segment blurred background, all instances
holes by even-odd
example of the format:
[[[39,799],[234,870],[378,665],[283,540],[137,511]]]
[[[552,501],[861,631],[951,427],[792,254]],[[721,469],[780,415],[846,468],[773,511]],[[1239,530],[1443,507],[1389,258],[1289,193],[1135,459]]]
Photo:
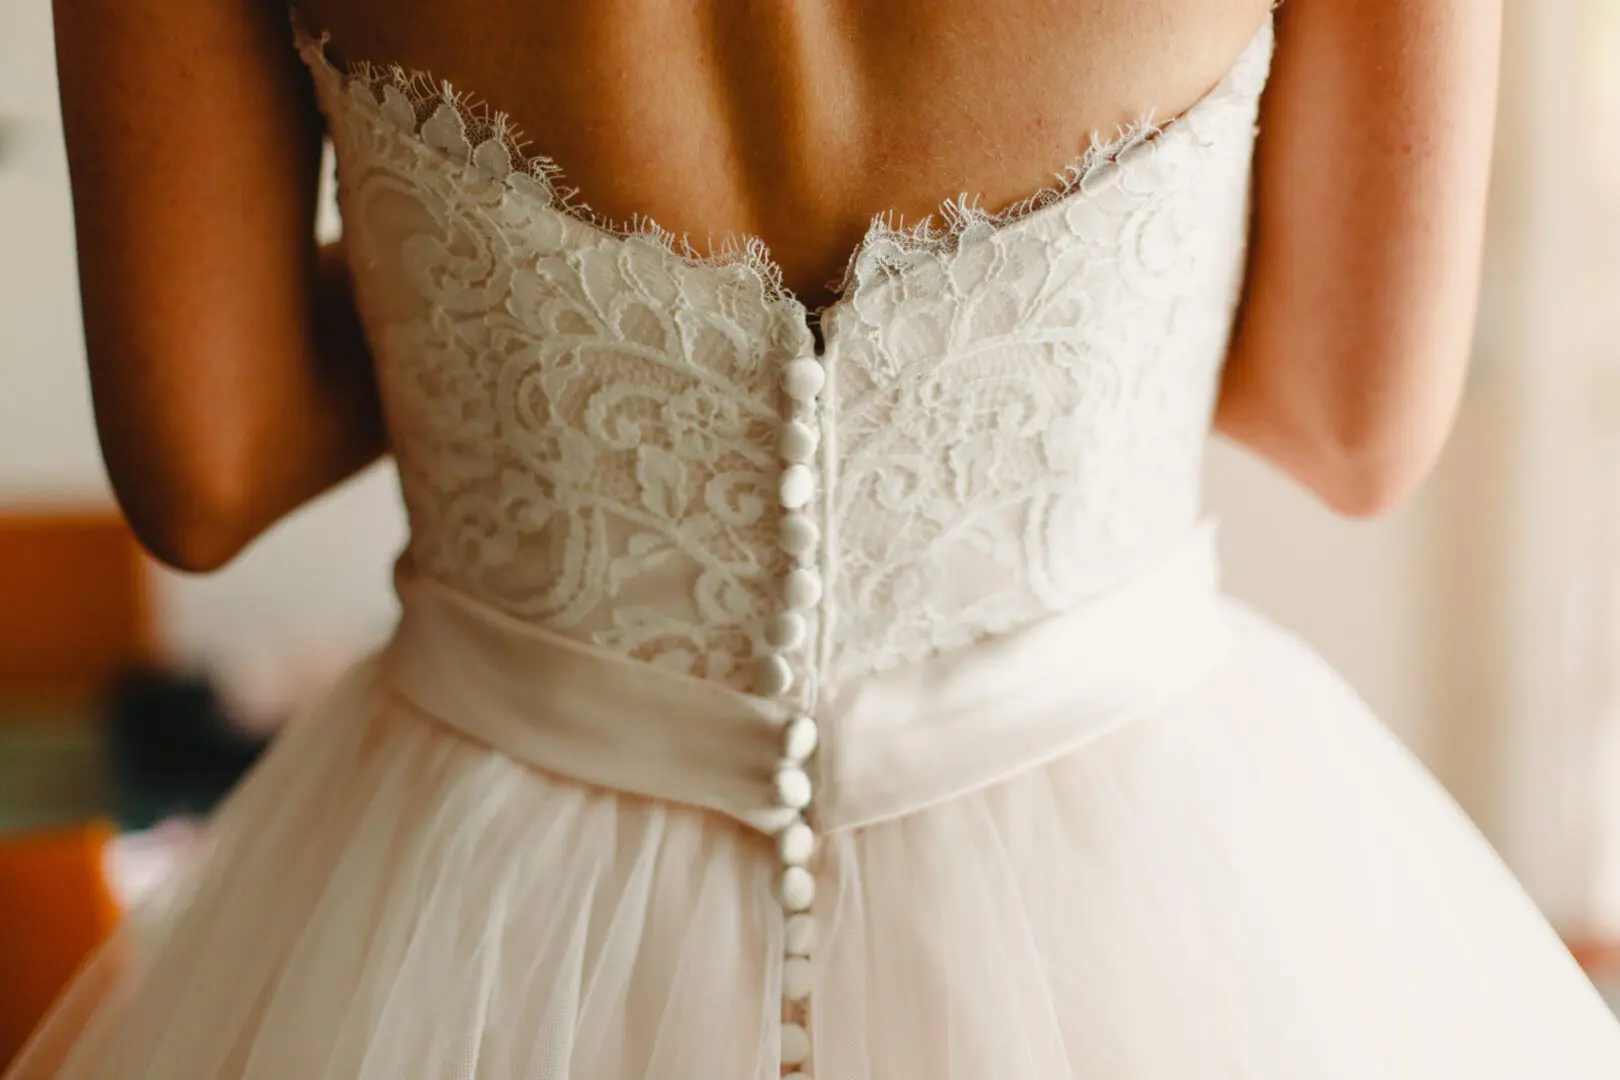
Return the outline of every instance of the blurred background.
[[[1339,520],[1259,464],[1224,446],[1213,455],[1210,480],[1233,591],[1304,635],[1340,668],[1475,817],[1602,986],[1620,980],[1620,0],[1508,0],[1502,101],[1484,297],[1472,375],[1456,435],[1433,481],[1408,507],[1373,523]],[[185,853],[195,822],[247,767],[280,722],[387,632],[395,615],[388,573],[405,531],[389,468],[380,467],[285,523],[224,572],[201,580],[164,572],[141,557],[110,505],[93,428],[79,327],[68,184],[56,108],[49,8],[42,0],[11,0],[0,13],[0,1065],[82,956]]]

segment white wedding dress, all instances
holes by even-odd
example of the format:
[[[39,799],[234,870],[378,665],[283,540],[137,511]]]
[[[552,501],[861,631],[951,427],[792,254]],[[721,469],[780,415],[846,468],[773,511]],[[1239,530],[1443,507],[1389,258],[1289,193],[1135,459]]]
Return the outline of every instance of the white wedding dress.
[[[572,200],[549,159],[523,155],[509,122],[433,80],[394,69],[337,70],[316,37],[300,37],[334,136],[355,285],[377,363],[413,535],[397,572],[404,617],[393,640],[287,732],[217,817],[202,857],[94,963],[12,1076],[21,1080],[898,1080],[1613,1080],[1620,1075],[1620,1027],[1471,824],[1332,672],[1290,637],[1221,596],[1199,486],[1214,397],[1242,280],[1256,115],[1273,48],[1267,24],[1219,85],[1184,115],[1093,148],[1053,189],[997,216],[958,200],[922,230],[873,223],[832,306],[812,319],[756,241],[704,258],[648,226],[615,229]]]

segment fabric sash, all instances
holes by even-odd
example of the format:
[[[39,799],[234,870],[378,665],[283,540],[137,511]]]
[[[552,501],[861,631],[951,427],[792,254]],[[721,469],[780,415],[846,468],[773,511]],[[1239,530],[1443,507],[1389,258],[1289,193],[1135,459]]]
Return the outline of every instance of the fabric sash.
[[[816,798],[808,816],[819,832],[835,831],[891,819],[989,785],[1052,761],[1194,689],[1223,663],[1229,643],[1212,526],[1205,524],[1191,532],[1163,556],[1105,593],[1074,609],[1012,632],[829,689],[815,711],[821,746],[810,765]],[[629,658],[525,623],[404,568],[396,577],[404,614],[383,659],[392,688],[418,708],[468,737],[539,769],[601,787],[715,810],[767,832],[781,820],[773,781],[789,706]]]

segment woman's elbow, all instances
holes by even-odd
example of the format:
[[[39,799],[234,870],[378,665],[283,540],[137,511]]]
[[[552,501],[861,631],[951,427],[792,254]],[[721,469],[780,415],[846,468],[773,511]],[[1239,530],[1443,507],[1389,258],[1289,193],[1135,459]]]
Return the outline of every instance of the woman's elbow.
[[[1343,516],[1360,519],[1379,516],[1401,505],[1421,487],[1436,463],[1444,438],[1427,431],[1428,425],[1404,425],[1367,416],[1313,417],[1306,421],[1303,410],[1256,406],[1256,402],[1235,400],[1229,395],[1224,397],[1217,419],[1220,431],[1260,455],[1310,490],[1326,507]]]
[[[239,488],[219,475],[157,475],[157,470],[120,468],[110,459],[108,463],[114,494],[136,538],[154,559],[176,570],[190,574],[207,574],[225,567],[245,548],[253,536]]]
[[[212,573],[226,567],[246,546],[235,540],[231,533],[208,526],[165,524],[156,527],[134,528],[135,534],[151,556],[170,568],[187,574],[200,575]]]
[[[1323,426],[1328,430],[1302,439],[1302,454],[1294,471],[1332,511],[1347,517],[1362,519],[1380,516],[1402,505],[1421,488],[1434,469],[1444,443],[1446,426],[1427,423],[1425,418],[1387,416],[1374,423]]]
[[[1460,401],[1460,376],[1432,380],[1401,393],[1368,393],[1358,407],[1341,408],[1322,418],[1315,441],[1318,456],[1316,492],[1331,509],[1348,517],[1365,518],[1381,515],[1402,505],[1420,489],[1436,468],[1451,431]],[[1459,373],[1464,365],[1460,360],[1453,368]]]
[[[1406,465],[1391,466],[1369,455],[1363,459],[1341,462],[1336,472],[1312,485],[1316,494],[1329,509],[1345,517],[1363,519],[1380,516],[1400,506],[1416,492],[1428,475],[1429,468]]]

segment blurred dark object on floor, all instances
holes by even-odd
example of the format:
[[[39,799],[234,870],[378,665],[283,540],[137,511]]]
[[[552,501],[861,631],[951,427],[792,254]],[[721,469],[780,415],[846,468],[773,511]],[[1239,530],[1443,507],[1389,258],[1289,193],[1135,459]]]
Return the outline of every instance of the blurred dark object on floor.
[[[104,719],[111,772],[117,793],[119,824],[126,829],[142,829],[173,816],[206,816],[258,758],[269,740],[244,734],[228,712],[216,685],[204,676],[178,673],[150,665],[128,670],[113,681],[104,700]]]

